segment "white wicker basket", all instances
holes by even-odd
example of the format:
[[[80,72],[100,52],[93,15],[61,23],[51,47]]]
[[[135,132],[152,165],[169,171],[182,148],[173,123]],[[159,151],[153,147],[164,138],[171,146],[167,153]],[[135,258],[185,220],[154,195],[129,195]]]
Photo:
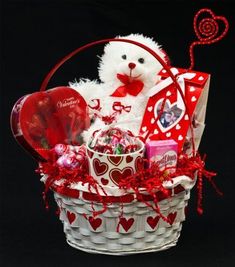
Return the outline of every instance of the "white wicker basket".
[[[136,200],[132,193],[131,201],[127,200],[130,194],[121,196],[121,191],[116,188],[116,192],[109,192],[110,196],[116,195],[117,199],[121,198],[127,203],[122,204],[117,201],[110,204],[105,212],[99,215],[92,220],[92,210],[102,210],[102,203],[89,200],[92,194],[88,192],[85,186],[76,187],[80,189],[71,189],[76,192],[79,197],[69,197],[56,192],[54,193],[55,199],[60,209],[60,218],[64,225],[64,230],[68,244],[75,248],[88,252],[115,255],[120,255],[150,252],[164,250],[176,245],[182,227],[182,223],[185,219],[185,211],[190,195],[190,190],[194,185],[196,181],[184,176],[174,178],[174,183],[166,182],[164,187],[170,190],[171,196],[158,202],[162,214],[171,219],[172,224],[166,222],[161,219],[157,213],[143,203]]]

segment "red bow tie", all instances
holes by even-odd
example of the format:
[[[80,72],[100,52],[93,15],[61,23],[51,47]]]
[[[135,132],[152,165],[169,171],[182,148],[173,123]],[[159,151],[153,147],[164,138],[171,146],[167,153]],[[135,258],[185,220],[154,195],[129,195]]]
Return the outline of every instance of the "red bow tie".
[[[134,80],[130,81],[130,77],[126,75],[121,74],[117,74],[117,77],[124,85],[121,86],[116,89],[111,95],[111,96],[116,97],[124,97],[128,94],[133,96],[137,96],[142,90],[144,86],[144,84],[142,81],[138,80]]]

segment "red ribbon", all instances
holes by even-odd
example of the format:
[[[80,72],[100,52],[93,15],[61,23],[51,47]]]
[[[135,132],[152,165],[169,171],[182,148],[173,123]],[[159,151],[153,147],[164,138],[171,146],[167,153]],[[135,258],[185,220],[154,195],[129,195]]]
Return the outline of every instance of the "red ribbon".
[[[133,96],[137,96],[142,90],[144,86],[144,84],[142,81],[138,80],[130,80],[130,77],[127,75],[119,74],[118,72],[117,77],[124,85],[121,86],[116,89],[111,95],[111,96],[116,97],[124,97],[128,94]]]
[[[100,103],[100,99],[92,99],[91,102],[94,103],[94,106],[88,105],[88,107],[92,109],[97,110],[99,111],[101,108]]]
[[[122,102],[114,102],[112,107],[114,111],[122,113],[120,112],[124,111],[128,113],[131,111],[131,106],[125,106],[120,103]]]

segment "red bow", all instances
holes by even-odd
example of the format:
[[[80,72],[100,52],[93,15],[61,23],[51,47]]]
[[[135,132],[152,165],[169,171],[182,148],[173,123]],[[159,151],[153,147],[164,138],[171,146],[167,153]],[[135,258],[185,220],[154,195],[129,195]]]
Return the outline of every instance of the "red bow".
[[[137,96],[142,90],[144,86],[144,84],[142,81],[138,80],[133,80],[131,81],[129,76],[117,73],[117,77],[124,85],[121,86],[117,88],[111,96],[118,97],[124,97],[128,94],[132,95],[133,96]]]
[[[122,102],[114,102],[112,107],[114,111],[120,112],[120,114],[123,110],[128,113],[131,111],[131,106],[125,106],[120,103]]]

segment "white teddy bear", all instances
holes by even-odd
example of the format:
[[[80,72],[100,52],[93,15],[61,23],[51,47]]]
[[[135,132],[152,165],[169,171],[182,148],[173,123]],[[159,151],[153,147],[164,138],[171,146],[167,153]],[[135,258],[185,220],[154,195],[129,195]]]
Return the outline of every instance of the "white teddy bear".
[[[101,129],[109,123],[116,123],[121,127],[131,130],[133,134],[138,135],[148,98],[146,94],[159,80],[158,74],[163,66],[148,52],[142,48],[130,43],[120,42],[109,42],[104,49],[104,54],[100,57],[99,70],[99,77],[102,82],[92,81],[83,78],[78,82],[74,83],[70,83],[70,86],[78,91],[84,98],[89,105],[93,106],[98,103],[100,104],[100,110],[91,110],[91,114],[96,114],[96,118],[94,122],[87,131],[83,135],[86,142],[94,130]],[[119,36],[115,38],[134,40],[145,45],[154,51],[167,63],[167,58],[165,53],[157,43],[150,38],[139,34],[131,34],[127,36]]]

